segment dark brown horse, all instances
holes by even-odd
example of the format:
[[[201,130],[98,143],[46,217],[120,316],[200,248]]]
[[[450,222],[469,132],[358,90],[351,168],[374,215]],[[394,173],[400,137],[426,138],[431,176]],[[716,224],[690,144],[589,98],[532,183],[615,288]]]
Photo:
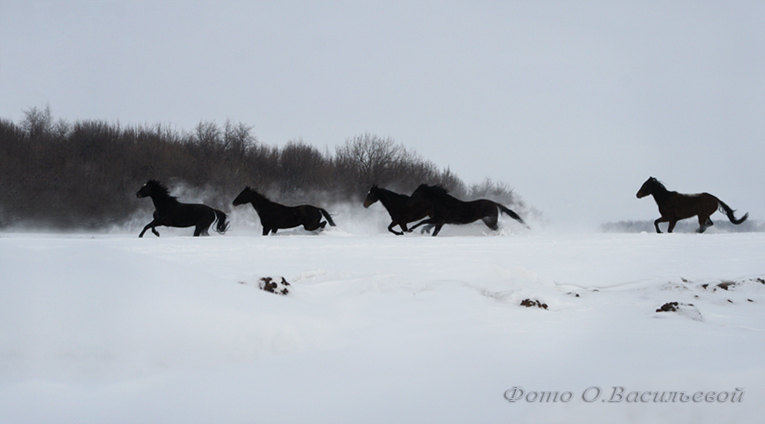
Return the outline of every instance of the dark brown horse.
[[[470,201],[462,201],[448,194],[447,190],[440,186],[421,184],[412,194],[410,202],[423,202],[427,204],[427,211],[429,218],[418,223],[411,228],[413,230],[421,225],[434,224],[435,228],[432,235],[436,237],[444,224],[468,224],[480,219],[491,229],[496,231],[498,227],[498,218],[500,210],[528,228],[521,217],[513,211],[498,203],[487,199],[481,199]]]
[[[262,235],[274,234],[280,229],[293,228],[301,225],[308,231],[312,231],[325,228],[327,222],[332,226],[336,226],[328,212],[321,208],[310,205],[291,206],[287,206],[271,201],[265,196],[250,187],[246,187],[233,201],[233,205],[236,206],[246,203],[250,203],[256,211],[263,227]],[[322,221],[322,216],[328,221]]]
[[[151,197],[155,207],[152,221],[144,227],[140,233],[139,238],[149,229],[158,237],[160,233],[156,230],[156,226],[181,227],[195,227],[194,236],[207,235],[210,226],[217,220],[216,231],[222,234],[228,229],[227,215],[221,211],[202,204],[189,204],[179,202],[176,197],[170,195],[168,189],[157,180],[149,180],[135,195],[140,198]]]
[[[410,196],[398,193],[373,185],[370,189],[364,201],[363,206],[367,208],[376,202],[380,201],[389,214],[392,221],[388,227],[389,231],[397,235],[402,235],[406,232],[410,231],[407,227],[407,223],[421,220],[427,216],[427,204],[423,203],[410,202]],[[401,232],[394,230],[396,224],[401,228]],[[423,228],[429,229],[428,226]]]
[[[748,213],[739,219],[735,218],[734,211],[727,205],[716,197],[708,193],[692,194],[684,194],[667,190],[663,184],[654,177],[649,177],[636,194],[638,199],[652,194],[658,206],[661,217],[653,222],[657,233],[661,233],[658,223],[669,222],[668,233],[672,232],[678,220],[698,216],[699,228],[696,232],[703,233],[708,227],[713,225],[710,216],[717,210],[724,212],[733,224],[741,224],[747,219]]]

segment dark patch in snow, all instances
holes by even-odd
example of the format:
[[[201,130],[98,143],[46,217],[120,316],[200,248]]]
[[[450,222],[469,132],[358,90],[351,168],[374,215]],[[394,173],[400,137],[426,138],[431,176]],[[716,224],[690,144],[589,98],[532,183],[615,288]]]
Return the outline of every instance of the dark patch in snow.
[[[523,299],[520,304],[521,306],[530,307],[536,307],[547,310],[548,309],[548,305],[539,301],[540,300]]]
[[[678,302],[668,302],[663,305],[658,309],[656,309],[656,312],[675,312],[678,310],[679,304]]]
[[[687,304],[674,301],[672,302],[668,302],[662,305],[660,308],[656,309],[657,313],[673,312],[678,314],[692,319],[698,321],[702,321],[702,316],[698,309],[696,308],[694,304],[689,303]]]
[[[680,277],[681,283],[670,283],[671,289],[678,289],[695,291],[697,293],[692,293],[693,299],[716,302],[718,304],[741,305],[747,303],[758,303],[757,298],[752,297],[753,292],[761,292],[765,283],[765,277],[753,277],[730,279],[722,279],[710,281],[695,281]],[[686,310],[682,310],[683,304],[675,302],[669,302],[655,311],[657,312],[676,312],[694,319],[701,320],[701,315],[697,308],[692,305],[688,304]],[[672,310],[673,307],[678,310]]]
[[[725,281],[718,284],[717,283],[717,287],[727,291],[731,286],[735,286],[736,284],[735,282],[729,281]]]
[[[289,290],[287,287],[291,284],[283,277],[281,277],[281,281],[277,281],[270,277],[264,277],[260,279],[259,288],[265,291],[276,294],[285,295],[289,294]]]

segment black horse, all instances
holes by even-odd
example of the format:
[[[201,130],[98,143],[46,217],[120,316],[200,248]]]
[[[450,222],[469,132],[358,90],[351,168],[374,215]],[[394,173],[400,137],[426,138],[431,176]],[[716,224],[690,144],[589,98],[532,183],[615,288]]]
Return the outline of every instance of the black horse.
[[[737,225],[742,223],[748,218],[748,213],[739,219],[735,218],[734,211],[728,205],[709,193],[691,194],[684,194],[668,190],[657,178],[651,177],[643,183],[636,195],[638,199],[652,194],[662,216],[653,222],[657,233],[661,233],[658,223],[669,222],[668,233],[672,232],[678,220],[698,216],[699,227],[697,232],[701,233],[714,224],[709,217],[717,210],[724,212],[732,223]]]
[[[435,229],[432,235],[436,236],[444,224],[466,224],[481,219],[491,230],[498,230],[498,216],[500,210],[522,224],[526,225],[519,215],[499,203],[486,199],[481,199],[467,202],[454,198],[442,186],[421,184],[412,194],[410,202],[427,203],[427,211],[429,218],[422,221],[413,226],[412,230],[422,225],[429,224],[435,224]]]
[[[167,188],[156,180],[149,180],[135,195],[140,198],[151,197],[155,207],[152,221],[144,227],[140,234],[139,239],[149,228],[156,236],[160,235],[156,229],[157,226],[181,227],[188,227],[195,226],[194,236],[209,235],[208,229],[217,219],[216,231],[222,234],[228,229],[227,216],[221,211],[202,204],[188,204],[179,202],[176,197],[170,196]]]
[[[281,228],[283,229],[296,227],[301,225],[308,231],[313,231],[325,227],[327,222],[332,226],[336,226],[328,212],[324,209],[309,205],[303,205],[291,207],[279,204],[270,200],[265,196],[247,186],[233,201],[233,205],[236,206],[246,203],[251,203],[253,207],[256,211],[263,227],[263,235],[274,234]],[[322,216],[328,220],[325,222],[321,220]]]
[[[402,235],[406,232],[410,231],[407,227],[407,223],[421,220],[427,216],[428,206],[425,202],[411,202],[410,196],[398,193],[373,185],[370,189],[364,201],[363,205],[366,209],[375,202],[380,201],[390,215],[392,221],[388,227],[389,231],[397,235]],[[401,228],[401,232],[394,230],[396,224]]]

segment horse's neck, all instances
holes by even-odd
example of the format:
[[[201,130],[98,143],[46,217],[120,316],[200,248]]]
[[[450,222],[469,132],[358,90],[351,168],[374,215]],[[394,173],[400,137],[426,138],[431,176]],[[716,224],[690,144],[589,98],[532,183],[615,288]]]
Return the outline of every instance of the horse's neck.
[[[269,200],[264,198],[256,197],[252,197],[250,201],[250,203],[256,211],[260,214],[261,211],[265,209],[270,205],[274,203]]]
[[[379,189],[378,193],[378,197],[380,201],[386,208],[391,206],[395,206],[402,203],[406,201],[406,197],[402,195],[395,193],[391,191]]]
[[[166,210],[178,204],[178,201],[174,199],[162,196],[151,196],[152,201],[157,211],[161,211]]]
[[[671,192],[664,187],[657,187],[653,190],[652,195],[657,203],[661,203],[668,199],[671,195],[672,192]]]

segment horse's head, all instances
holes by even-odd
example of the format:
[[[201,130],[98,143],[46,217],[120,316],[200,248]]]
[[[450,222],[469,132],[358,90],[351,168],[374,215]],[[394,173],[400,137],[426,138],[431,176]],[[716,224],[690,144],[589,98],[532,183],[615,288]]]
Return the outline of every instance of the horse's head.
[[[370,189],[363,203],[363,207],[367,208],[371,205],[379,200],[379,196],[378,194],[379,190],[377,186],[373,185]]]
[[[136,194],[137,197],[140,198],[148,197],[153,195],[163,193],[167,194],[167,189],[163,186],[158,181],[154,180],[149,180],[140,188]]]
[[[643,184],[640,188],[636,194],[636,198],[642,198],[649,195],[653,194],[656,187],[661,184],[657,179],[653,177],[649,177]]]
[[[236,206],[250,202],[252,190],[249,186],[246,186],[240,193],[232,202],[234,206]]]
[[[422,197],[427,195],[429,186],[426,184],[420,184],[412,193],[410,197],[413,198],[422,198]]]

